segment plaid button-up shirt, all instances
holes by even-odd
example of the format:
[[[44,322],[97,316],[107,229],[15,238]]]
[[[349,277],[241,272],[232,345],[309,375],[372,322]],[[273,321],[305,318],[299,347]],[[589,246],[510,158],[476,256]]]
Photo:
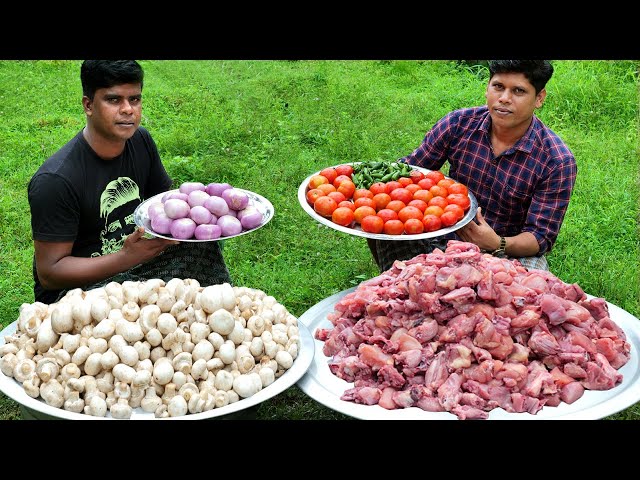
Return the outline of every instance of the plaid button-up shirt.
[[[448,176],[466,185],[476,198],[486,221],[500,236],[514,236],[522,232],[531,232],[536,238],[540,247],[539,255],[550,251],[556,239],[567,209],[577,174],[577,166],[573,154],[561,139],[534,115],[531,125],[525,134],[515,145],[496,157],[493,152],[490,139],[491,118],[487,106],[455,110],[438,121],[426,135],[421,145],[410,155],[399,160],[432,170],[439,170],[447,160],[450,165]]]

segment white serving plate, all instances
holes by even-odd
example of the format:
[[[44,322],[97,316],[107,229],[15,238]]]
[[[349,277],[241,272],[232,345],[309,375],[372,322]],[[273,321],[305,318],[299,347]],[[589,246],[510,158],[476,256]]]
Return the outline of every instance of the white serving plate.
[[[611,319],[622,328],[631,347],[629,361],[618,370],[623,376],[622,382],[612,389],[603,391],[585,390],[583,396],[572,404],[562,403],[558,407],[545,406],[534,415],[527,413],[510,413],[498,407],[489,412],[488,420],[535,420],[554,419],[577,420],[600,419],[621,411],[640,401],[640,320],[613,304],[607,302]],[[320,403],[334,410],[359,419],[424,420],[456,420],[457,416],[448,412],[428,412],[416,407],[388,410],[376,405],[365,405],[339,399],[343,393],[354,386],[332,374],[327,363],[329,359],[323,352],[324,342],[314,339],[316,347],[313,363],[297,384],[305,393]],[[322,300],[299,317],[298,321],[308,327],[313,337],[317,328],[334,328],[326,316],[334,310],[334,306],[342,297],[358,288],[353,287]]]
[[[261,225],[251,230],[245,230],[236,235],[221,237],[214,239],[205,240],[191,239],[176,239],[182,242],[209,242],[230,239],[254,232],[261,228],[269,222],[274,215],[274,208],[270,201],[264,197],[254,192],[235,187],[234,188],[248,195],[250,202],[263,216],[263,221]],[[152,230],[148,212],[149,205],[154,203],[160,201],[163,196],[170,192],[177,192],[178,189],[168,191],[158,194],[142,202],[134,211],[134,221],[137,226],[144,227],[145,233],[165,239],[177,240],[169,234],[160,234]]]
[[[471,204],[464,217],[454,225],[434,231],[411,235],[405,234],[397,235],[379,234],[369,233],[362,230],[358,223],[352,228],[339,225],[335,223],[330,219],[318,214],[308,202],[306,198],[307,188],[312,176],[320,173],[319,171],[313,173],[303,180],[298,189],[298,200],[302,208],[314,219],[322,224],[338,231],[352,235],[381,240],[391,240],[395,241],[410,240],[418,240],[439,237],[449,233],[454,232],[467,224],[475,217],[478,206],[476,197],[470,192],[468,194]],[[410,166],[414,169],[426,173],[431,171],[422,167]],[[355,163],[347,163],[352,165]]]
[[[134,409],[130,420],[200,420],[226,416],[243,410],[256,405],[277,395],[296,383],[304,374],[311,364],[314,354],[314,343],[310,333],[305,325],[298,322],[301,344],[299,352],[291,367],[271,384],[250,397],[246,398],[225,406],[204,412],[176,417],[161,418],[155,418],[153,413],[148,413],[139,408]],[[97,417],[81,413],[75,413],[47,405],[41,398],[35,399],[26,394],[21,384],[11,377],[7,377],[0,370],[0,391],[27,409],[28,413],[35,418],[49,419],[90,420],[114,420],[109,413],[104,417]],[[0,345],[5,343],[5,336],[16,332],[17,320],[0,332]]]

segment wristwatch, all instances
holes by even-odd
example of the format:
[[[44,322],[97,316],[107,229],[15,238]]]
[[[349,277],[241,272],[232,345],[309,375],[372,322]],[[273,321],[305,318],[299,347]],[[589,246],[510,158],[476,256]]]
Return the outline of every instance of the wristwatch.
[[[498,257],[502,257],[506,256],[505,248],[506,246],[506,241],[505,237],[501,236],[500,239],[500,243],[498,248],[492,252],[490,253],[494,256]]]

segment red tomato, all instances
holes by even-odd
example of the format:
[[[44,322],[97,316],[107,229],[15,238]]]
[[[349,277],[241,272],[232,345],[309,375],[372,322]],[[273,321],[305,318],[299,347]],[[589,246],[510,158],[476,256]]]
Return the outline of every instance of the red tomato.
[[[418,219],[422,219],[424,215],[422,211],[416,207],[412,206],[407,206],[398,211],[398,218],[405,224],[408,219],[413,218]]]
[[[332,183],[337,189],[343,181],[351,181],[351,176],[343,175],[338,175],[334,180]]]
[[[338,175],[334,167],[327,167],[319,172],[319,174],[327,178],[328,182],[332,184],[335,179]]]
[[[331,217],[334,210],[338,208],[337,204],[335,200],[325,195],[326,196],[321,196],[315,201],[314,206],[314,210],[320,215],[327,217]]]
[[[379,193],[386,193],[386,184],[382,182],[374,182],[369,188],[370,191],[375,195]]]
[[[470,200],[467,194],[449,194],[446,198],[449,203],[453,203],[458,205],[466,211],[470,206]]]
[[[458,220],[457,215],[455,212],[451,211],[445,211],[440,217],[441,222],[443,227],[448,227],[454,225]]]
[[[373,199],[376,204],[376,210],[380,210],[386,207],[389,202],[391,201],[391,197],[386,193],[382,192],[374,195]]]
[[[405,187],[408,185],[413,184],[413,181],[408,177],[400,177],[396,180],[403,186],[401,187]]]
[[[424,225],[421,219],[410,218],[404,222],[404,232],[407,234],[418,234],[423,233],[424,229]]]
[[[424,178],[418,182],[418,184],[422,189],[427,190],[428,190],[436,184],[436,182],[435,182],[430,178],[424,177],[426,178]]]
[[[336,192],[338,190],[332,184],[326,183],[318,186],[317,188],[322,191],[325,195],[327,195],[332,192]]]
[[[354,212],[354,218],[357,223],[361,223],[362,219],[367,216],[376,215],[376,213],[375,209],[369,206],[361,206],[356,208]]]
[[[408,204],[413,198],[413,194],[408,190],[404,188],[397,188],[392,191],[389,195],[390,195],[391,200],[399,200],[406,204]]]
[[[421,180],[424,178],[424,174],[419,170],[413,170],[410,174],[409,176],[413,182],[415,184],[416,184]]]
[[[355,216],[355,212],[349,208],[345,207],[337,207],[332,213],[331,217],[333,222],[339,225],[347,227],[351,225],[354,220]]]
[[[415,192],[414,191],[413,199],[421,200],[427,203],[433,198],[433,194],[428,190],[426,190],[422,189]]]
[[[382,233],[384,228],[384,220],[380,217],[376,215],[369,215],[362,218],[361,223],[361,227],[363,231],[370,233]]]
[[[341,193],[345,196],[346,199],[350,199],[352,198],[354,193],[355,193],[356,187],[354,183],[350,180],[346,180],[342,182],[341,182],[339,186],[337,187],[337,191]]]
[[[434,181],[435,185],[436,184],[441,180],[445,179],[445,175],[442,172],[438,171],[430,171],[424,176],[431,179]]]
[[[356,208],[353,202],[346,200],[345,200],[338,203],[338,207],[345,207],[349,208],[353,211],[355,211]]]
[[[450,194],[461,194],[468,195],[468,189],[464,184],[455,182],[448,187],[447,188]]]
[[[398,219],[398,214],[395,210],[387,209],[386,208],[378,211],[377,214],[380,218],[382,218],[385,223],[389,220]]]
[[[438,196],[434,196],[429,202],[427,202],[428,206],[430,206],[435,205],[440,207],[443,209],[449,204],[448,200],[444,197]]]
[[[337,176],[344,175],[351,177],[353,173],[353,167],[350,165],[348,165],[344,164],[346,165],[342,165],[335,167],[336,173],[339,175]]]
[[[438,196],[442,197],[446,197],[449,193],[446,187],[438,185],[435,185],[428,190],[431,192],[434,197],[438,197]]]
[[[427,203],[422,200],[416,199],[410,201],[407,205],[408,206],[413,206],[417,208],[422,212],[428,207]]]
[[[307,192],[306,197],[307,200],[312,206],[318,198],[325,195],[325,193],[321,191],[322,190],[315,188],[317,189],[312,189]]]
[[[372,192],[368,189],[360,188],[362,189],[356,189],[353,195],[353,199],[354,201],[361,197],[372,198],[374,197],[374,193]]]
[[[367,206],[372,208],[376,211],[376,205],[377,205],[374,199],[365,197],[361,197],[354,201],[354,203],[356,207],[357,208],[361,206]]]
[[[384,233],[390,235],[399,235],[403,233],[404,229],[404,223],[399,220],[394,220],[392,219],[385,222],[383,229]]]
[[[335,191],[327,194],[330,198],[333,198],[336,202],[338,204],[341,202],[346,200],[346,198],[343,193],[339,192],[340,191]]]
[[[451,203],[444,208],[444,212],[452,211],[458,216],[458,220],[462,219],[464,217],[465,213],[463,209],[458,205],[454,203]]]
[[[439,230],[442,226],[441,222],[440,217],[435,215],[426,214],[423,219],[424,231],[429,232]]]
[[[422,188],[418,185],[414,183],[415,184],[406,185],[408,186],[404,187],[405,189],[409,191],[413,194],[417,191],[421,189]]]
[[[317,188],[319,185],[329,183],[327,178],[321,175],[318,174],[311,176],[308,186],[309,189]]]
[[[433,215],[438,217],[442,215],[444,211],[442,207],[435,205],[431,205],[426,208],[424,212],[424,216],[431,215]]]
[[[399,200],[392,200],[387,204],[388,205],[384,208],[393,210],[399,212],[402,208],[407,207],[405,203]]]
[[[394,180],[387,182],[385,188],[385,192],[389,194],[395,189],[398,188],[402,188],[402,185],[397,181],[392,181]]]
[[[437,184],[438,185],[448,189],[449,186],[455,182],[454,180],[445,178],[445,179],[439,181]]]

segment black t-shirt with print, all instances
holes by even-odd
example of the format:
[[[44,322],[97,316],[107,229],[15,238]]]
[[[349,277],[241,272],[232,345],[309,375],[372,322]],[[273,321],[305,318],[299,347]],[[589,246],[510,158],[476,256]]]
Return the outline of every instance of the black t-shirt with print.
[[[81,131],[71,140],[43,163],[31,179],[28,189],[33,239],[38,241],[65,242],[74,241],[72,255],[80,257],[100,256],[120,250],[126,236],[134,231],[133,211],[142,201],[171,187],[172,182],[161,162],[155,143],[146,129],[139,127],[138,131],[127,141],[123,153],[114,159],[102,160],[88,144]],[[51,304],[57,297],[59,291],[44,290],[38,281],[34,256],[33,267],[35,300]]]

